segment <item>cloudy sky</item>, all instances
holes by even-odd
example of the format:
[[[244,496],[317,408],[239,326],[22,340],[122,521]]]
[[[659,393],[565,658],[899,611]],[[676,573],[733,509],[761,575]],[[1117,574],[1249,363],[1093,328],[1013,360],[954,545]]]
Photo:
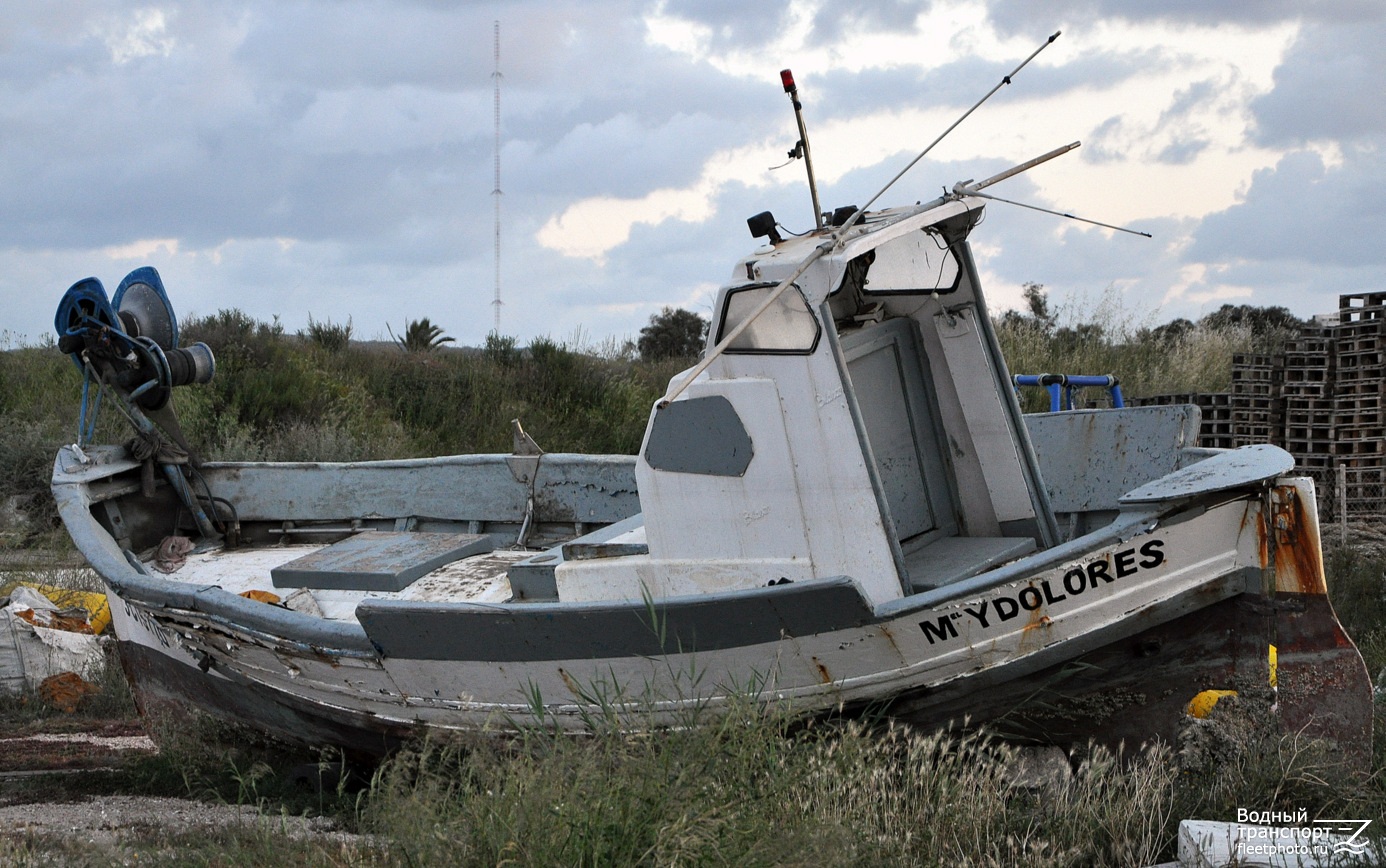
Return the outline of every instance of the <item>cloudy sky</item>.
[[[991,189],[995,194],[1153,233],[1149,241],[994,203],[972,239],[995,309],[1016,305],[1024,281],[1044,283],[1058,302],[1081,306],[1113,292],[1143,321],[1197,316],[1226,302],[1285,306],[1302,316],[1336,309],[1338,293],[1386,290],[1386,4],[1376,0],[857,0],[853,2],[724,0],[445,2],[388,0],[226,0],[172,3],[2,0],[0,10],[0,344],[47,334],[61,292],[91,274],[112,290],[129,269],[154,264],[183,317],[232,307],[297,330],[313,319],[352,323],[357,337],[377,337],[425,315],[464,344],[479,344],[494,323],[494,22],[501,22],[501,333],[593,342],[632,336],[662,305],[684,306],[704,314],[736,258],[754,249],[744,218],[767,208],[792,232],[813,224],[801,162],[778,168],[798,135],[777,71],[790,66],[800,85],[824,208],[861,203],[1056,29],[1064,34],[881,200],[894,205],[932,197],[957,180],[984,177],[1075,139],[1081,149]]]

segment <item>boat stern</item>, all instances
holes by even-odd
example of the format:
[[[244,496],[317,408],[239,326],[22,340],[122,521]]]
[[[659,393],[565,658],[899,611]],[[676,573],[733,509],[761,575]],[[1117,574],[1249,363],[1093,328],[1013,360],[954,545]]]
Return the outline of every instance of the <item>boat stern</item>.
[[[1373,685],[1361,654],[1340,623],[1328,595],[1313,480],[1305,478],[1278,478],[1267,492],[1264,518],[1258,527],[1264,596],[1269,608],[1274,665],[1270,675],[1281,732],[1334,741],[1352,765],[1367,769],[1371,754],[1373,715]]]

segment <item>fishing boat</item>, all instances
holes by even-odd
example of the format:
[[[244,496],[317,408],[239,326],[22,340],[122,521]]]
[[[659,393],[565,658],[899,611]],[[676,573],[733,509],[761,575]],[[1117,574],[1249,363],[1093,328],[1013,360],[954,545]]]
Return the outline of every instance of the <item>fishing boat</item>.
[[[193,707],[293,741],[379,755],[426,731],[504,731],[535,723],[578,731],[616,710],[634,727],[679,726],[752,697],[806,716],[869,710],[919,724],[988,723],[1018,737],[1059,744],[1175,739],[1191,698],[1208,689],[1267,697],[1284,729],[1334,739],[1348,755],[1367,755],[1372,693],[1366,668],[1327,600],[1313,482],[1294,475],[1291,455],[1269,444],[1226,451],[1197,449],[1198,408],[1162,406],[1023,415],[994,332],[969,241],[987,206],[986,181],[904,208],[816,208],[817,230],[785,238],[768,212],[748,221],[756,244],[718,294],[704,357],[653,406],[637,456],[547,454],[515,424],[513,453],[342,463],[201,462],[191,455],[168,400],[174,389],[214,375],[212,349],[179,345],[176,316],[157,271],[133,271],[110,300],[94,277],[74,284],[57,309],[59,344],[85,376],[81,440],[56,454],[51,488],[74,543],[107,584],[121,659],[143,710]],[[87,443],[98,394],[130,419],[137,436],[126,446]]]

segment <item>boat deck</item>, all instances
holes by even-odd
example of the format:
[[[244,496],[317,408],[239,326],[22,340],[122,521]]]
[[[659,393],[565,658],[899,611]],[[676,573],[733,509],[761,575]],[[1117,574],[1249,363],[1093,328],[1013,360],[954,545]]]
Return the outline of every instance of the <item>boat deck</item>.
[[[271,578],[272,569],[326,548],[323,544],[296,544],[227,550],[220,548],[190,554],[183,566],[166,578],[194,585],[213,585],[235,594],[257,591],[273,593],[289,608],[330,620],[354,621],[356,606],[367,598],[431,601],[504,602],[512,595],[506,572],[510,565],[534,554],[532,550],[499,550],[462,559],[437,568],[398,592],[276,587]]]

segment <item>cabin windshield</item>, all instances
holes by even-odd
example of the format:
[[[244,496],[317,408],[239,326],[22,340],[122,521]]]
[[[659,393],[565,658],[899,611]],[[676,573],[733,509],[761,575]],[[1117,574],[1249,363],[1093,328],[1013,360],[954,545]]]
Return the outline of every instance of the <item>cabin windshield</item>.
[[[815,349],[822,330],[801,291],[795,286],[790,286],[727,347],[727,353],[772,353],[809,354]],[[726,296],[716,343],[720,341],[750,315],[775,288],[776,284],[759,284],[729,291]]]
[[[868,295],[883,294],[952,293],[957,287],[961,270],[952,251],[938,234],[926,229],[910,233],[881,245],[853,262],[865,259],[866,272],[860,289]]]

